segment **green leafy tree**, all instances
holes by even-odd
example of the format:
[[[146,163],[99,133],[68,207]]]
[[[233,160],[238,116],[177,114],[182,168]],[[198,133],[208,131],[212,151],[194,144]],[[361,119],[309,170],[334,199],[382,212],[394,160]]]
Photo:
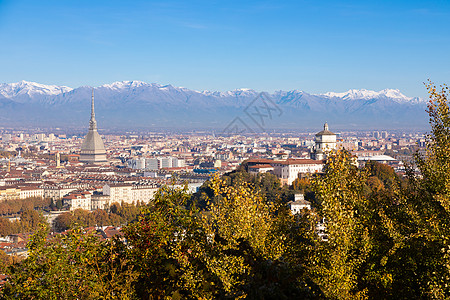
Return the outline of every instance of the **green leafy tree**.
[[[254,190],[251,185],[244,182],[230,186],[223,180],[215,177],[210,184],[216,198],[209,203],[207,211],[201,212],[193,207],[186,209],[185,205],[190,197],[183,189],[162,188],[157,194],[154,203],[144,208],[137,221],[124,228],[126,238],[130,244],[130,258],[139,274],[136,284],[136,290],[139,296],[144,298],[207,299],[223,299],[252,298],[267,299],[278,298],[282,299],[303,298],[313,295],[310,288],[305,286],[305,280],[298,280],[298,271],[303,268],[291,266],[282,256],[288,253],[286,249],[286,234],[282,227],[290,228],[294,234],[296,222],[292,219],[277,222],[276,212],[281,215],[281,211],[276,211],[264,198],[263,194]],[[305,262],[299,258],[301,250],[295,253],[296,259],[289,260],[295,263]]]
[[[215,294],[215,287],[212,283],[213,279],[209,278],[205,265],[206,236],[201,227],[200,219],[196,215],[197,211],[187,210],[183,206],[189,198],[186,189],[172,189],[164,186],[157,193],[153,204],[144,208],[137,221],[124,228],[125,235],[131,246],[129,254],[139,275],[136,285],[136,290],[139,296],[143,298],[161,299],[171,297],[175,299],[194,298],[203,298],[213,299]]]
[[[284,299],[313,297],[314,293],[310,285],[306,284],[304,269],[298,266],[304,256],[303,247],[297,248],[295,254],[286,247],[298,244],[290,233],[297,237],[302,234],[298,230],[298,225],[287,210],[284,204],[280,205],[266,200],[262,191],[245,182],[241,182],[231,186],[216,177],[212,182],[212,187],[215,193],[216,200],[210,204],[209,213],[204,218],[206,231],[211,240],[211,255],[207,265],[216,278],[218,278],[223,290],[223,296],[232,298],[245,297],[253,299],[270,299],[275,298]]]

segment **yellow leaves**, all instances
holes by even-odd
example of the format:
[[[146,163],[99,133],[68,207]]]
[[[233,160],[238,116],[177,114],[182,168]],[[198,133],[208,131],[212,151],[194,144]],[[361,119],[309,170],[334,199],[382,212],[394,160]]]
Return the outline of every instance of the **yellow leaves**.
[[[269,206],[265,204],[262,196],[258,193],[254,192],[248,184],[242,183],[236,187],[226,185],[224,181],[216,176],[211,183],[213,189],[217,200],[215,204],[210,205],[211,216],[207,221],[207,227],[212,235],[213,231],[234,245],[239,238],[248,239],[251,245],[262,252],[264,248],[265,237],[270,229],[271,221]]]
[[[357,291],[356,286],[357,279],[356,275],[358,267],[365,261],[371,247],[368,231],[363,222],[364,214],[359,210],[363,210],[367,202],[362,192],[369,173],[364,170],[360,170],[355,167],[351,155],[346,151],[336,151],[328,158],[324,175],[313,179],[313,188],[321,205],[319,213],[326,221],[326,229],[328,236],[328,242],[319,244],[316,252],[317,260],[322,262],[314,265],[313,269],[319,274],[319,281],[326,295],[331,298],[342,299],[362,299],[366,297],[365,291]]]

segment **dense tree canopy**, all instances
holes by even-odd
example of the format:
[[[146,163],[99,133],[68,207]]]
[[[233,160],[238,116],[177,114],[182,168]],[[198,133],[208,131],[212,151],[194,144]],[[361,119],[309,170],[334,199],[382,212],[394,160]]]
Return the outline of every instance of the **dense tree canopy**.
[[[31,198],[8,200],[0,201],[0,215],[17,214],[21,212],[26,210],[41,209],[51,207],[52,200],[40,197],[29,197]]]
[[[83,209],[77,209],[73,211],[61,213],[54,221],[54,229],[58,232],[64,231],[75,225],[83,227],[98,226],[104,226],[108,225],[119,226],[135,220],[141,211],[141,205],[139,202],[137,205],[126,203],[113,203],[110,208],[109,212],[99,209],[91,212]]]
[[[125,246],[121,241],[115,240],[103,242],[91,234],[87,234],[80,228],[74,228],[69,234],[52,237],[48,235],[48,229],[43,224],[40,229],[36,232],[28,244],[29,254],[26,259],[10,268],[10,276],[9,281],[5,286],[0,297],[7,299],[133,299],[134,292],[131,288],[131,284],[135,275],[123,255]]]
[[[20,216],[18,220],[12,221],[6,218],[0,217],[0,236],[6,236],[11,234],[20,233],[29,233],[34,231],[39,228],[39,223],[44,223],[45,219],[42,212],[34,210],[26,210],[21,212]]]

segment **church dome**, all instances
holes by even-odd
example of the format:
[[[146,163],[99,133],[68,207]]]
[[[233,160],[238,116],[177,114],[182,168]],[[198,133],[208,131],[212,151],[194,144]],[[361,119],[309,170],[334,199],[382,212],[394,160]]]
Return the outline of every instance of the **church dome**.
[[[324,130],[321,131],[316,134],[316,136],[331,135],[336,135],[336,134],[330,131],[329,130],[327,121],[324,125]]]

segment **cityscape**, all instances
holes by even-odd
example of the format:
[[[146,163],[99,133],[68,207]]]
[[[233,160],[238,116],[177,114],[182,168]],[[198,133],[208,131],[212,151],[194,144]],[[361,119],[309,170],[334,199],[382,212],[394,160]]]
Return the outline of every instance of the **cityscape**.
[[[327,122],[318,133],[269,133],[254,135],[224,134],[220,135],[204,132],[186,134],[148,133],[99,136],[95,113],[94,92],[92,90],[90,119],[87,134],[83,137],[49,133],[32,133],[2,130],[1,143],[2,147],[0,193],[0,201],[36,198],[49,199],[58,206],[57,210],[45,212],[50,225],[60,213],[80,209],[92,211],[99,209],[108,211],[113,203],[135,204],[139,202],[147,204],[152,201],[159,188],[164,185],[179,187],[186,183],[191,194],[197,192],[201,185],[215,174],[224,174],[234,171],[246,162],[249,174],[273,173],[283,185],[292,185],[297,178],[307,177],[316,173],[322,173],[328,152],[337,149],[347,149],[355,158],[358,166],[363,166],[368,161],[374,161],[389,165],[402,177],[406,174],[405,164],[412,163],[414,152],[424,153],[427,139],[423,133],[405,133],[381,131],[332,133]],[[2,206],[1,215],[12,220],[16,219],[21,211],[13,211],[6,206]],[[4,242],[4,249],[11,253],[18,252],[23,244]],[[11,236],[4,241],[13,240]]]
[[[0,171],[0,299],[119,299],[123,300],[240,299],[260,300],[285,299],[369,300],[374,299],[450,299],[450,40],[450,1],[288,1],[186,1],[39,1],[0,1]]]

